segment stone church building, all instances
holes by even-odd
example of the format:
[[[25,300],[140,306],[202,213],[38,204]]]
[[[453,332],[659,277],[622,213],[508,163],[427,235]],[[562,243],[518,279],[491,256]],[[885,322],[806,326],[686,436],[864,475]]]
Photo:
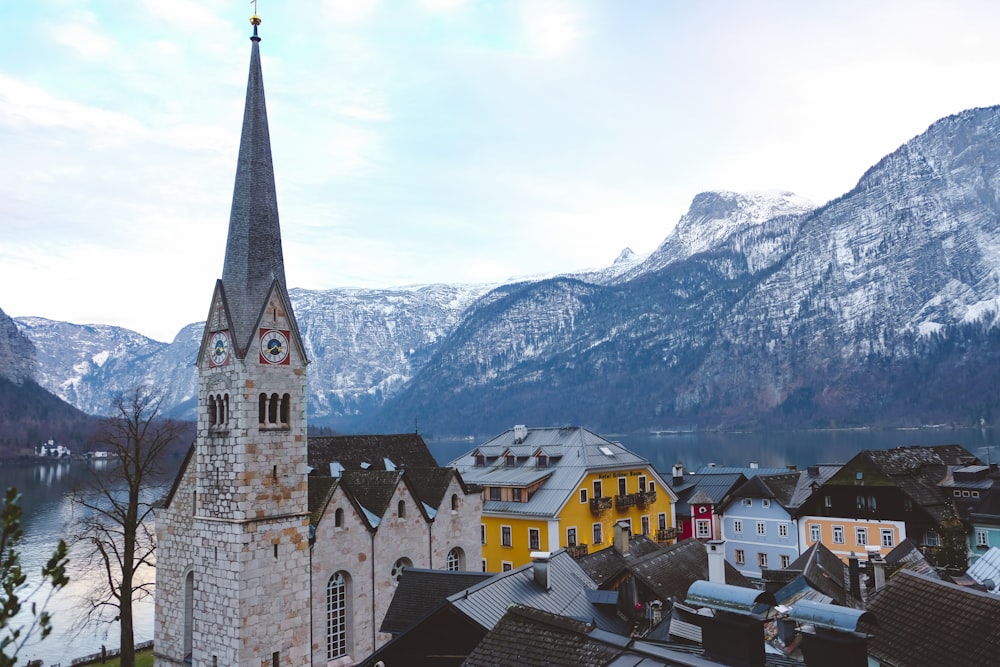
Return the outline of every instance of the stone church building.
[[[214,288],[198,358],[198,437],[155,521],[158,541],[154,637],[156,666],[194,665],[199,667],[351,665],[390,639],[378,631],[403,567],[466,569],[480,566],[481,490],[466,486],[455,470],[438,467],[418,434],[309,439],[307,435],[306,354],[286,287],[257,31],[260,20],[254,17],[248,86],[223,273]]]

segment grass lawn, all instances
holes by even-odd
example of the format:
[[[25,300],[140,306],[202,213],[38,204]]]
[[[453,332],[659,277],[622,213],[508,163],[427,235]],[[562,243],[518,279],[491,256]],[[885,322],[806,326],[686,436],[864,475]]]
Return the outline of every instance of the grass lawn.
[[[136,653],[136,667],[153,667],[153,649],[148,649]],[[120,662],[117,656],[109,659],[102,665],[99,660],[97,663],[89,663],[93,665],[98,665],[102,667],[120,667]]]

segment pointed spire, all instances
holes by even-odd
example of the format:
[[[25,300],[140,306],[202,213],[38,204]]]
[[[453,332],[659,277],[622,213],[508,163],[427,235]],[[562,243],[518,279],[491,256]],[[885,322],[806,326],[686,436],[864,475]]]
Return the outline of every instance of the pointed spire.
[[[282,290],[286,290],[277,202],[261,68],[257,27],[261,20],[255,16],[250,20],[254,27],[248,84],[222,282],[235,329],[234,338],[240,351],[245,350],[254,333],[251,329],[257,321],[273,281],[277,280]]]

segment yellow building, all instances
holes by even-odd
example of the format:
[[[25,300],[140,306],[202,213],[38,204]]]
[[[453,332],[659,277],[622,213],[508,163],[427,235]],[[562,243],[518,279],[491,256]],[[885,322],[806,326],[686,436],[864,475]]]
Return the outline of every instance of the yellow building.
[[[610,546],[615,523],[627,522],[634,534],[644,534],[663,543],[675,539],[675,495],[646,459],[582,427],[529,428],[517,425],[449,463],[459,471],[466,483],[483,486],[482,538],[483,571],[505,571],[530,562],[531,551],[553,551],[565,547],[578,554]]]

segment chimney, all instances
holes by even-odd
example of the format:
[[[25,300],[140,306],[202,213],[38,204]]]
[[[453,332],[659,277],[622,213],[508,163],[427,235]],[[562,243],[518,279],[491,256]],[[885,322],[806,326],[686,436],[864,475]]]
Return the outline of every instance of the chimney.
[[[533,579],[538,586],[547,591],[551,589],[549,571],[550,552],[531,552],[530,556],[532,560]]]
[[[874,553],[869,555],[869,564],[872,570],[873,582],[874,591],[880,591],[885,585],[886,578],[885,573],[886,563],[880,554]]]
[[[684,471],[684,467],[683,462],[679,461],[672,467],[672,482],[675,487],[683,483]]]
[[[860,565],[858,557],[852,552],[848,559],[850,587],[850,593],[855,600],[861,600],[860,569]]]
[[[815,465],[811,465],[813,466],[808,466],[807,470],[809,477],[815,477],[819,476],[819,466]]]
[[[514,444],[519,444],[523,443],[527,436],[528,432],[526,425],[515,425],[513,428]]]
[[[629,543],[631,536],[630,524],[624,521],[615,522],[613,529],[613,545],[615,550],[622,555],[629,553]]]
[[[750,461],[749,463],[749,467],[751,470],[755,470],[759,468],[759,463],[756,461]]]
[[[708,572],[709,582],[714,583],[725,584],[725,561],[724,540],[710,540],[706,544],[708,559]]]

